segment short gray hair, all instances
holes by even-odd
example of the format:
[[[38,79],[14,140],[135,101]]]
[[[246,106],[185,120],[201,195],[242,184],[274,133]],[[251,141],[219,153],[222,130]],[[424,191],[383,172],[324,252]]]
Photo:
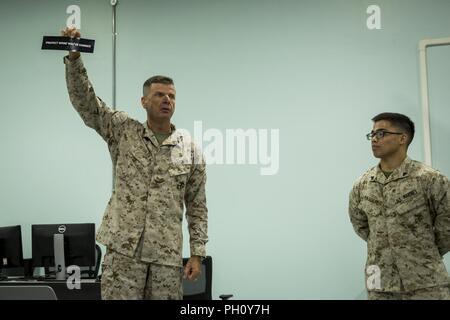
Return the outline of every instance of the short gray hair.
[[[172,78],[165,76],[160,75],[156,75],[146,80],[143,85],[143,96],[146,96],[147,92],[147,91],[151,86],[151,84],[155,83],[159,83],[169,85],[174,85],[174,82]]]

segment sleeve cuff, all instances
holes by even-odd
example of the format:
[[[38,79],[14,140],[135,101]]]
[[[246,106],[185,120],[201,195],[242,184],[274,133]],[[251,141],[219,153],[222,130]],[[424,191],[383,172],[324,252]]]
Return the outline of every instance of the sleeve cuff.
[[[74,60],[70,60],[68,55],[67,55],[63,57],[63,63],[69,67],[73,67],[82,66],[83,64],[81,58],[81,56],[78,58]]]
[[[204,246],[194,245],[195,246],[191,246],[190,250],[191,254],[191,256],[199,256],[203,258],[206,257],[206,251]]]

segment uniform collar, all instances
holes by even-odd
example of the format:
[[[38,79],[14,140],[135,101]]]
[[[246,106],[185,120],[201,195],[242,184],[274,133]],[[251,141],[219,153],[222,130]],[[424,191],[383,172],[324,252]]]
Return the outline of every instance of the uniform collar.
[[[386,178],[385,174],[384,174],[379,165],[379,164],[371,170],[370,175],[370,181],[375,181],[384,184],[403,178],[407,177],[409,175],[411,168],[412,164],[412,160],[407,156],[401,164],[401,165],[394,170],[388,178]]]
[[[174,146],[178,144],[179,144],[181,138],[179,133],[176,129],[175,125],[171,124],[171,135],[160,145],[165,145]],[[158,141],[156,138],[154,133],[148,126],[148,122],[146,121],[142,123],[144,128],[143,133],[143,137],[149,139],[157,148],[159,145]]]

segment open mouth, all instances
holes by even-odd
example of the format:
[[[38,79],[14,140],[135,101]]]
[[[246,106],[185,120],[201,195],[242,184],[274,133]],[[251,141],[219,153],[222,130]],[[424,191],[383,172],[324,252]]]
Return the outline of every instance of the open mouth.
[[[162,105],[160,109],[162,112],[170,112],[171,109],[169,105]]]

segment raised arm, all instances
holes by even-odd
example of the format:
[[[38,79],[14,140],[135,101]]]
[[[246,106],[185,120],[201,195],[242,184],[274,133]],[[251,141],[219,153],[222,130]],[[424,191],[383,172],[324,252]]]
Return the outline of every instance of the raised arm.
[[[69,55],[64,58],[64,62],[66,66],[66,80],[69,96],[73,106],[83,120],[86,125],[97,131],[108,144],[118,141],[121,131],[121,125],[125,122],[128,117],[126,113],[122,112],[114,111],[107,106],[101,99],[96,96],[94,89],[88,78],[87,72],[80,56],[80,52],[69,52]],[[77,37],[81,37],[80,32],[73,27],[68,27],[61,31],[62,36]]]

